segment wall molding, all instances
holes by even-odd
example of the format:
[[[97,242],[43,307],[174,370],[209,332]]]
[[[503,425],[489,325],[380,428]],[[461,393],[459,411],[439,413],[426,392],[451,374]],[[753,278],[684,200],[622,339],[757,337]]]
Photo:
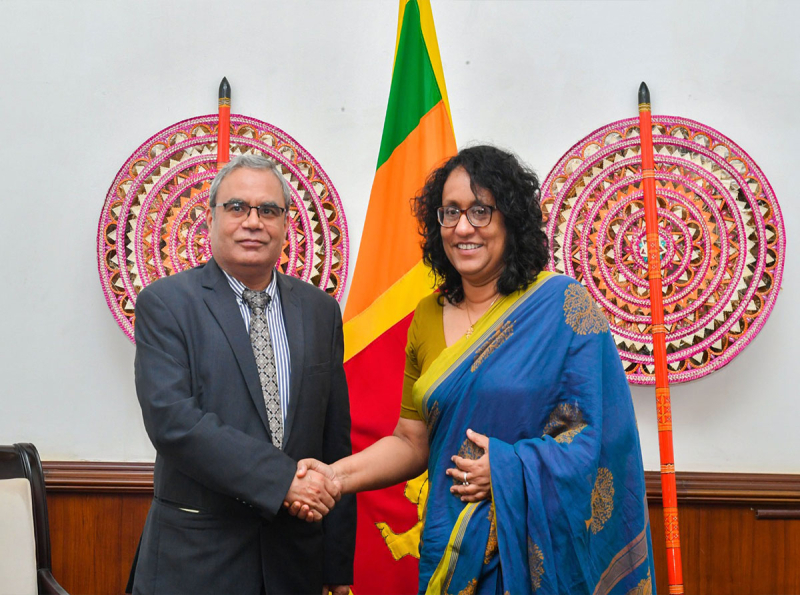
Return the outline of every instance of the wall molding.
[[[800,508],[800,475],[786,474],[680,472],[675,475],[679,502],[698,504],[728,504],[747,505],[756,507],[771,506],[783,510],[791,510],[795,507]],[[96,462],[44,461],[43,466],[47,490],[53,492],[153,493],[153,463],[133,462]],[[645,474],[647,496],[650,502],[661,502],[660,472],[648,470]],[[763,518],[769,518],[768,512]]]
[[[153,463],[127,462],[103,462],[43,461],[42,465],[45,478],[47,492],[100,493],[153,493]]]
[[[765,505],[800,506],[800,475],[786,474],[734,473],[677,472],[676,477],[677,494],[679,502],[698,504],[731,504],[757,506]],[[647,471],[645,476],[648,501],[661,502],[661,492],[660,473],[656,471]]]

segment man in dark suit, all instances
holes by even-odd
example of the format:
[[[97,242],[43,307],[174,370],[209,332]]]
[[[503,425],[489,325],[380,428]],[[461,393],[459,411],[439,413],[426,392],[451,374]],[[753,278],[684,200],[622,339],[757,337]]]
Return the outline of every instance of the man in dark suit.
[[[352,580],[355,533],[355,500],[345,495],[338,503],[340,485],[317,473],[296,477],[297,461],[310,456],[329,463],[351,453],[349,404],[343,365],[342,319],[337,302],[319,289],[275,270],[286,234],[290,189],[275,165],[267,159],[250,155],[234,159],[220,171],[212,185],[207,220],[213,257],[207,264],[155,282],[141,292],[136,303],[136,386],[146,430],[157,451],[154,475],[154,498],[143,533],[134,584],[134,593],[218,593],[222,594],[321,593],[324,586],[337,595],[347,593]],[[283,501],[306,503],[314,512],[315,522],[304,522],[284,512]]]

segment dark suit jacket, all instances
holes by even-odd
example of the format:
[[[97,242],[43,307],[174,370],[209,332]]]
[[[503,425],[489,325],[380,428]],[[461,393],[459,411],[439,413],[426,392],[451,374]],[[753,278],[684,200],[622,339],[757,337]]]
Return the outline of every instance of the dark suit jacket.
[[[355,498],[344,496],[322,523],[306,523],[288,515],[281,506],[296,470],[296,460],[310,456],[330,463],[351,453],[349,404],[343,365],[343,341],[341,315],[337,302],[316,287],[279,273],[278,282],[291,358],[291,389],[282,451],[272,446],[260,381],[248,334],[227,279],[213,259],[208,264],[158,281],[145,288],[137,298],[135,379],[146,430],[157,452],[154,476],[155,497],[145,525],[135,577],[134,593],[260,593],[263,584],[267,593],[320,593],[323,584],[351,584],[355,537]]]

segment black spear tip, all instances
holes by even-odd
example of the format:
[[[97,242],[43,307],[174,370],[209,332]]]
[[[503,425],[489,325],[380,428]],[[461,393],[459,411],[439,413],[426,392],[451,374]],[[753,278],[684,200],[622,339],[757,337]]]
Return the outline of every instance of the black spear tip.
[[[650,95],[649,90],[645,82],[642,82],[639,88],[638,95],[638,100],[640,104],[645,103],[650,103]]]
[[[219,87],[219,98],[221,99],[225,98],[230,99],[231,95],[231,88],[229,83],[226,77],[223,77]]]

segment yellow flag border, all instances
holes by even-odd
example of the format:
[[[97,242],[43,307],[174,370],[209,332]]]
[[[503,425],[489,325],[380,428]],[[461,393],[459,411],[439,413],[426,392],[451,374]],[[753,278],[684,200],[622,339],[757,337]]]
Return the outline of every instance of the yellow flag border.
[[[371,305],[344,324],[344,361],[346,362],[365,348],[373,341],[414,310],[418,302],[434,290],[434,277],[432,271],[420,260],[409,272],[404,275],[387,290],[373,301]]]

